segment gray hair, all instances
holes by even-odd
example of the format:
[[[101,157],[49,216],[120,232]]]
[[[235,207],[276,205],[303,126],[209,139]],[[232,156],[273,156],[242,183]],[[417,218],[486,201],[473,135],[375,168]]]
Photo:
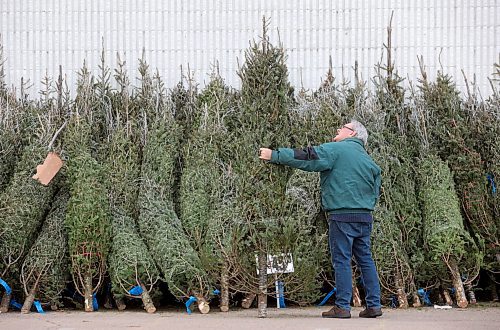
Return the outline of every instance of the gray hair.
[[[357,133],[356,136],[358,138],[364,142],[362,143],[366,146],[367,145],[368,133],[364,125],[359,122],[355,120],[351,120],[350,124],[352,125],[352,129]]]

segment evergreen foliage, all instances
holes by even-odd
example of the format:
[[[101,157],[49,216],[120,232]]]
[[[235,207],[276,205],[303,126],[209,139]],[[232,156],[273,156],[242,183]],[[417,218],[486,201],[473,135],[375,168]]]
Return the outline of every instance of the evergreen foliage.
[[[108,167],[110,184],[110,207],[112,219],[111,225],[112,241],[109,263],[109,270],[113,291],[115,298],[120,299],[126,296],[132,297],[130,290],[137,285],[146,290],[141,294],[147,312],[152,312],[156,309],[150,305],[149,293],[159,278],[159,273],[153,260],[145,244],[139,235],[134,218],[137,216],[137,199],[140,182],[140,134],[138,122],[142,104],[149,95],[145,88],[139,90],[135,98],[131,100],[128,91],[129,85],[123,62],[120,62],[114,78],[120,83],[120,90],[112,94],[111,99],[112,111],[108,125],[109,139],[107,145],[106,158]],[[143,76],[147,74],[147,66],[142,60],[139,71]]]
[[[288,72],[285,62],[286,58],[282,47],[272,46],[266,31],[268,25],[264,20],[264,32],[261,41],[253,43],[245,53],[245,61],[238,73],[241,79],[241,97],[239,101],[239,134],[235,136],[236,141],[232,146],[234,158],[234,170],[238,178],[237,185],[237,202],[242,214],[238,216],[245,227],[245,239],[238,258],[239,277],[234,284],[238,291],[259,294],[259,316],[264,317],[266,313],[267,297],[266,299],[267,287],[273,282],[266,278],[267,255],[277,255],[290,252],[281,245],[281,235],[284,231],[287,212],[285,208],[286,185],[293,170],[282,166],[267,164],[258,159],[259,147],[267,147],[273,149],[291,145],[290,133],[291,127],[289,110],[293,91],[288,81]],[[258,259],[259,276],[256,272],[256,255]]]
[[[428,257],[426,261],[433,264],[436,277],[447,278],[443,268],[452,259],[460,263],[463,270],[471,270],[478,265],[480,254],[472,238],[464,229],[459,206],[459,201],[455,191],[452,176],[447,164],[434,155],[430,154],[420,162],[418,175],[419,189],[419,199],[421,203],[424,222],[424,244]]]
[[[56,184],[52,181],[48,186],[44,186],[31,177],[38,164],[42,164],[49,150],[60,150],[60,145],[51,143],[63,120],[61,113],[61,108],[49,94],[46,99],[37,104],[31,102],[24,107],[26,113],[26,128],[25,145],[22,150],[14,175],[0,197],[0,234],[0,255],[2,259],[0,266],[0,277],[17,282],[19,278],[19,272],[22,260],[29,250],[43,221],[45,213],[49,210]],[[51,87],[47,84],[47,90]]]
[[[51,209],[46,218],[41,229],[40,233],[23,262],[21,272],[21,279],[27,299],[26,308],[29,310],[34,299],[54,305],[61,305],[60,297],[62,292],[66,286],[69,274],[68,267],[68,240],[66,230],[64,226],[64,221],[69,194],[67,187],[62,186],[59,190],[54,199]]]
[[[197,253],[191,246],[174,209],[172,190],[179,144],[177,142],[180,135],[180,128],[174,120],[171,103],[167,102],[163,85],[158,76],[153,79],[148,75],[143,75],[142,88],[150,91],[155,98],[150,98],[143,105],[144,126],[142,128],[144,145],[141,169],[141,185],[138,200],[139,215],[138,220],[139,233],[145,241],[154,260],[173,294],[180,299],[189,297],[193,295],[200,298],[208,296],[208,280]]]
[[[465,122],[462,101],[456,88],[450,77],[439,73],[435,82],[429,83],[424,73],[421,89],[422,93],[423,108],[428,112],[426,122],[429,141],[429,149],[449,164],[454,183],[446,188],[456,190],[459,200],[458,204],[461,209],[461,214],[455,215],[451,219],[459,222],[465,233],[464,220],[467,225],[478,228],[476,224],[484,222],[493,224],[494,222],[486,200],[486,180],[484,180],[484,169],[481,163],[480,154],[467,145],[466,139],[467,135],[467,126]],[[475,279],[482,260],[476,260],[483,257],[477,250],[477,245],[472,240],[469,250],[475,252],[468,254],[469,265],[477,264],[475,271],[465,273]],[[469,236],[464,236],[465,244],[469,244]],[[460,245],[457,245],[457,252],[461,250]],[[423,181],[427,189],[428,181]],[[424,238],[426,233],[427,228],[424,228]],[[482,244],[480,236],[478,243]],[[479,233],[473,231],[473,235]],[[422,211],[425,212],[425,205]]]
[[[373,233],[375,255],[379,268],[387,271],[392,267],[391,276],[384,276],[381,270],[381,281],[385,283],[385,288],[398,296],[399,307],[404,308],[408,307],[407,294],[412,296],[414,305],[420,306],[415,279],[417,271],[422,271],[423,253],[420,247],[422,243],[421,231],[422,227],[422,221],[417,199],[417,195],[414,176],[415,169],[413,163],[413,159],[417,153],[416,147],[411,138],[409,120],[411,108],[405,103],[405,90],[402,84],[403,80],[397,73],[392,63],[389,62],[385,67],[378,65],[374,81],[375,87],[373,119],[366,120],[368,129],[371,133],[369,147],[372,156],[382,169],[382,191],[378,208],[381,217],[376,229],[385,228],[384,233]],[[388,61],[391,57],[391,49],[387,49]],[[389,260],[393,260],[393,267],[389,265]]]
[[[207,86],[200,90],[189,72],[168,93],[157,71],[153,76],[143,57],[140,61],[137,87],[131,86],[121,59],[113,76],[102,58],[97,77],[92,76],[85,64],[80,73],[75,99],[71,101],[61,75],[56,82],[46,77],[39,102],[28,100],[23,81],[19,97],[6,86],[0,45],[0,274],[14,289],[13,297],[21,297],[24,285],[25,313],[35,298],[53,306],[58,304],[70,270],[76,290],[84,296],[86,310],[92,310],[92,298],[109,274],[115,299],[135,297],[130,290],[139,285],[143,290],[142,299],[147,311],[155,311],[148,293],[160,291],[159,278],[165,281],[173,295],[182,302],[195,295],[200,308],[220,289],[221,310],[228,311],[231,299],[259,294],[259,307],[265,306],[266,296],[276,281],[283,281],[286,299],[302,305],[316,302],[333,276],[326,232],[328,222],[320,204],[319,175],[259,161],[258,148],[303,148],[329,142],[341,126],[354,118],[366,126],[370,135],[367,150],[382,170],[382,192],[374,214],[372,249],[386,301],[397,296],[400,308],[408,306],[407,296],[413,296],[413,306],[419,306],[416,288],[455,287],[457,305],[466,307],[465,289],[469,291],[482,268],[494,280],[500,265],[500,205],[498,189],[500,174],[500,120],[499,65],[491,81],[492,93],[485,101],[478,90],[467,82],[467,94],[460,95],[451,77],[439,72],[431,83],[421,63],[422,77],[417,87],[405,87],[391,60],[389,31],[386,66],[378,65],[372,88],[361,80],[355,63],[353,83],[334,79],[331,67],[320,87],[312,92],[301,89],[296,96],[289,82],[284,49],[270,43],[265,21],[263,37],[245,52],[245,62],[240,68],[241,87],[238,91],[227,86],[217,72],[213,74]],[[49,151],[57,151],[66,165],[47,187],[30,178]],[[267,256],[293,257],[294,273],[266,275]],[[5,293],[0,312],[8,308],[10,297]]]
[[[464,193],[463,207],[473,233],[484,239],[485,247],[485,253],[483,265],[487,270],[494,272],[500,268],[500,194],[496,191],[500,176],[500,141],[498,137],[500,133],[500,94],[493,84],[493,93],[486,101],[481,101],[479,93],[475,91],[470,93],[464,103],[465,126],[467,127],[467,153],[473,155],[471,149],[480,153],[481,163],[476,163],[476,170],[469,175],[474,175],[474,181],[467,184]],[[474,218],[478,213],[482,216]],[[473,199],[479,194],[479,199]]]
[[[98,98],[95,90],[95,86],[88,70],[84,67],[80,73],[80,77],[77,96],[65,135],[65,146],[68,153],[67,170],[71,196],[68,205],[65,221],[68,232],[69,251],[71,259],[71,271],[76,290],[85,298],[85,311],[93,311],[92,296],[102,284],[106,270],[106,264],[110,243],[110,218],[107,179],[103,167],[92,154],[96,155],[99,147],[94,139],[93,128],[99,127],[97,111]]]

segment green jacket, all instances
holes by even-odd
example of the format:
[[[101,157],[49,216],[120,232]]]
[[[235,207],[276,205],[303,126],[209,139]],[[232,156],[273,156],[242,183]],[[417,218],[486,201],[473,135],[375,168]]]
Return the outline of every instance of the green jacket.
[[[379,196],[381,181],[381,169],[366,152],[362,140],[355,138],[348,138],[339,142],[326,143],[319,146],[300,149],[280,148],[272,152],[271,163],[280,164],[311,172],[320,172],[320,177],[322,208],[330,214],[355,213],[370,213],[374,208]]]

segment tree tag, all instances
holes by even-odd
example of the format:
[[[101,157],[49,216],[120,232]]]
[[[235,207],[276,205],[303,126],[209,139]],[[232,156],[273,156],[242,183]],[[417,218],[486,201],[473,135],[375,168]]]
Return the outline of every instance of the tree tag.
[[[43,164],[37,166],[36,170],[37,172],[32,178],[39,181],[43,185],[47,186],[61,168],[63,163],[59,156],[56,153],[50,152],[47,156],[43,163]]]
[[[277,255],[273,255],[267,254],[267,274],[277,274],[290,273],[294,272],[293,258],[291,253],[282,253]],[[258,258],[257,253],[255,256],[257,264],[258,266]],[[259,274],[259,270],[257,266],[257,274]]]

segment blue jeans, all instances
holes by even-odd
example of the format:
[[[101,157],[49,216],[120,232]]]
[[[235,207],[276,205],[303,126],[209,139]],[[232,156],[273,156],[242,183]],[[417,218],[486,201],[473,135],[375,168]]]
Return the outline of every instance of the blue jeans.
[[[329,241],[335,275],[335,281],[337,290],[335,304],[342,309],[350,310],[350,304],[352,296],[352,276],[351,259],[353,253],[357,264],[361,270],[362,280],[366,294],[366,307],[377,308],[381,307],[380,298],[380,288],[379,281],[375,265],[371,254],[370,245],[370,237],[372,229],[372,223],[362,222],[342,222],[329,219]]]

